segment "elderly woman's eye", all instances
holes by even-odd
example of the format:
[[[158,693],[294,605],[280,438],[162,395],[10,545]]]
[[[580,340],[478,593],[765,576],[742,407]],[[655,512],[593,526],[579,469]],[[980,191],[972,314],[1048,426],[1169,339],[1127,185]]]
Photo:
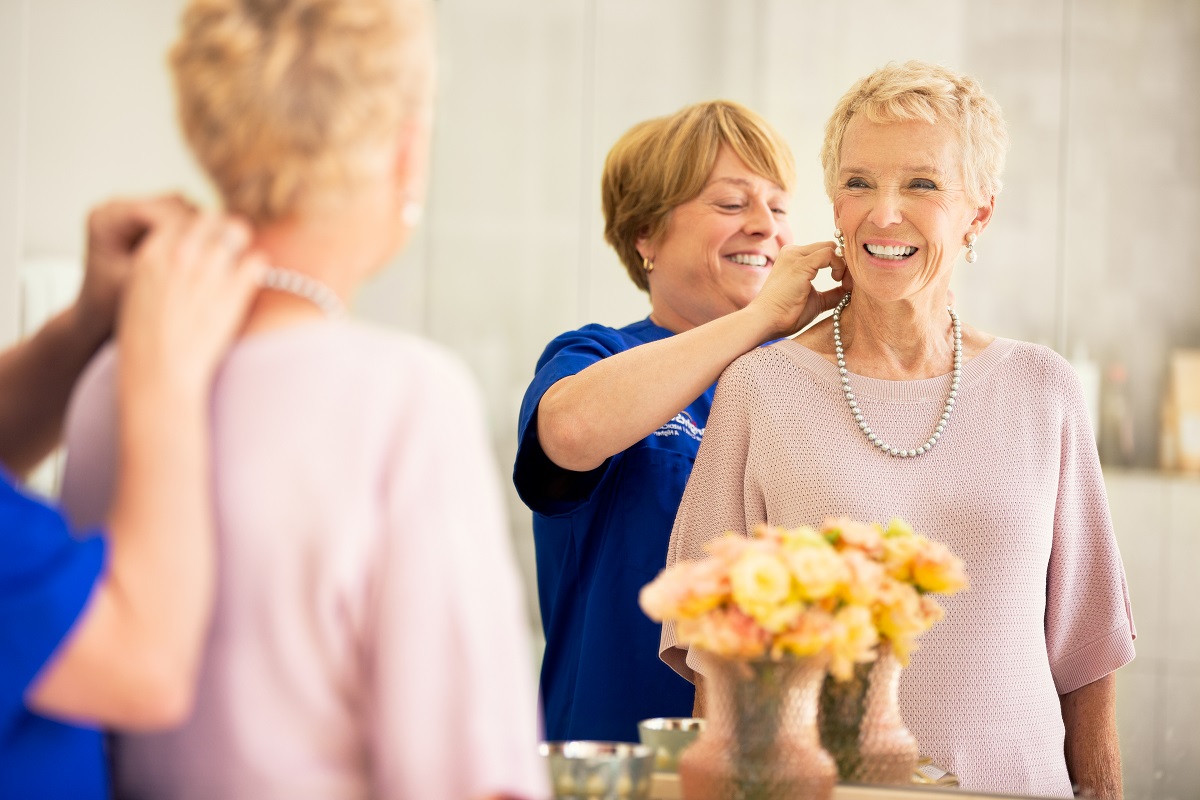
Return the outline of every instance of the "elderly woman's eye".
[[[846,184],[846,188],[855,189],[867,188],[867,184],[865,180],[861,178],[850,178]]]
[[[740,210],[745,207],[743,204],[734,202],[735,203],[722,203],[718,204],[720,208],[730,211],[736,211]]]
[[[913,189],[937,190],[937,186],[933,181],[926,179],[916,179],[910,184]]]
[[[778,207],[772,208],[772,213],[779,215],[786,216],[788,212],[787,209]]]

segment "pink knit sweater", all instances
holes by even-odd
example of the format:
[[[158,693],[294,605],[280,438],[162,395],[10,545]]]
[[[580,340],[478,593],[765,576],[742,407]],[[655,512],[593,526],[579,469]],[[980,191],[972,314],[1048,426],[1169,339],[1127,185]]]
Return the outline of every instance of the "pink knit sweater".
[[[960,777],[964,789],[1070,797],[1071,791],[1063,753],[1064,730],[1058,697],[1110,673],[1134,658],[1134,630],[1122,564],[1113,533],[1095,446],[1079,385],[1067,362],[1047,348],[999,338],[964,365],[954,414],[937,447],[916,459],[889,458],[872,447],[854,423],[841,392],[836,366],[793,340],[753,351],[732,364],[721,378],[700,451],[672,532],[667,564],[704,557],[703,544],[727,530],[746,531],[761,521],[788,526],[817,523],[829,515],[883,521],[898,515],[963,558],[971,584],[969,591],[942,600],[947,617],[926,634],[900,682],[902,715],[928,757]],[[928,437],[950,389],[950,376],[901,383],[851,375],[852,386],[867,422],[885,441],[913,448]],[[704,670],[698,655],[678,647],[670,623],[663,630],[661,657],[687,679]]]
[[[548,794],[546,767],[537,753],[537,704],[522,594],[477,389],[459,359],[415,337],[345,321],[331,320],[257,334],[238,342],[222,365],[212,393],[212,430],[219,578],[213,619],[190,720],[173,731],[121,736],[114,753],[115,792],[119,797],[221,800],[458,800],[498,793],[540,799]],[[111,499],[116,451],[116,352],[110,348],[99,355],[80,381],[69,416],[63,502],[74,524],[84,530],[104,520]]]

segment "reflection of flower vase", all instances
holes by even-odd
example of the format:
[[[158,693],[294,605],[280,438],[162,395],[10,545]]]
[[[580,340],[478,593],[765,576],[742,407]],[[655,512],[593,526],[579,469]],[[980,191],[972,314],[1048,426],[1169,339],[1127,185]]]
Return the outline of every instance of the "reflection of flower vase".
[[[694,743],[681,754],[679,769],[683,797],[687,800],[771,800],[790,798],[829,800],[836,780],[836,765],[820,744],[817,728],[817,707],[825,661],[813,658],[804,659],[740,661],[706,654],[706,727]]]
[[[918,743],[905,726],[899,710],[898,691],[901,666],[888,645],[882,644],[876,662],[856,665],[853,677],[843,683],[827,675],[820,697],[819,727],[822,744],[836,760],[840,779],[849,782],[873,784],[902,785],[910,783],[918,756]]]

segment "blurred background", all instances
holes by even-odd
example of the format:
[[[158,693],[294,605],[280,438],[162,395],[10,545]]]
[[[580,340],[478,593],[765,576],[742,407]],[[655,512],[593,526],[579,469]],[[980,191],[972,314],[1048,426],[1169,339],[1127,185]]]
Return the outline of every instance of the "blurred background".
[[[978,244],[979,262],[959,265],[954,287],[963,320],[990,333],[1051,345],[1075,364],[1089,396],[1137,621],[1139,657],[1119,673],[1119,718],[1128,798],[1200,798],[1200,643],[1193,583],[1200,564],[1200,478],[1182,469],[1200,438],[1200,377],[1186,356],[1200,347],[1200,8],[1199,0],[862,0],[853,4],[806,0],[438,0],[440,79],[431,182],[425,223],[403,257],[369,286],[355,303],[360,317],[430,336],[463,356],[485,390],[500,471],[510,474],[519,402],[543,346],[556,334],[591,321],[617,326],[645,317],[649,306],[603,241],[598,179],[606,150],[633,122],[722,96],[749,105],[777,125],[796,152],[800,180],[790,219],[798,242],[831,239],[832,219],[817,160],[824,124],[836,100],[855,80],[891,60],[926,59],[971,73],[997,98],[1007,115],[1012,145],[994,220]],[[107,196],[176,190],[211,205],[214,195],[190,160],[176,128],[164,54],[174,35],[183,0],[0,0],[0,346],[16,340],[71,295],[77,283],[86,209]],[[514,544],[532,580],[530,514],[509,491]],[[55,491],[52,462],[35,479],[43,492]],[[530,582],[531,625],[538,626]]]

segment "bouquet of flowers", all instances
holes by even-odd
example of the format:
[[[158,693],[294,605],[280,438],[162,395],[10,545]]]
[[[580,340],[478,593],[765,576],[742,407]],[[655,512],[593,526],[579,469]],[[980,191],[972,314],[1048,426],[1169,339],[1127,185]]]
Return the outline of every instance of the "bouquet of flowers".
[[[894,519],[887,526],[832,517],[817,527],[789,529],[760,524],[749,537],[730,532],[708,544],[706,559],[677,563],[643,588],[638,599],[643,610],[655,621],[675,621],[677,640],[725,657],[746,660],[829,655],[829,672],[841,681],[852,676],[856,664],[874,661],[880,641],[887,641],[901,664],[906,665],[918,637],[944,615],[931,593],[951,594],[968,587],[961,561],[942,544],[916,534],[904,520]]]

